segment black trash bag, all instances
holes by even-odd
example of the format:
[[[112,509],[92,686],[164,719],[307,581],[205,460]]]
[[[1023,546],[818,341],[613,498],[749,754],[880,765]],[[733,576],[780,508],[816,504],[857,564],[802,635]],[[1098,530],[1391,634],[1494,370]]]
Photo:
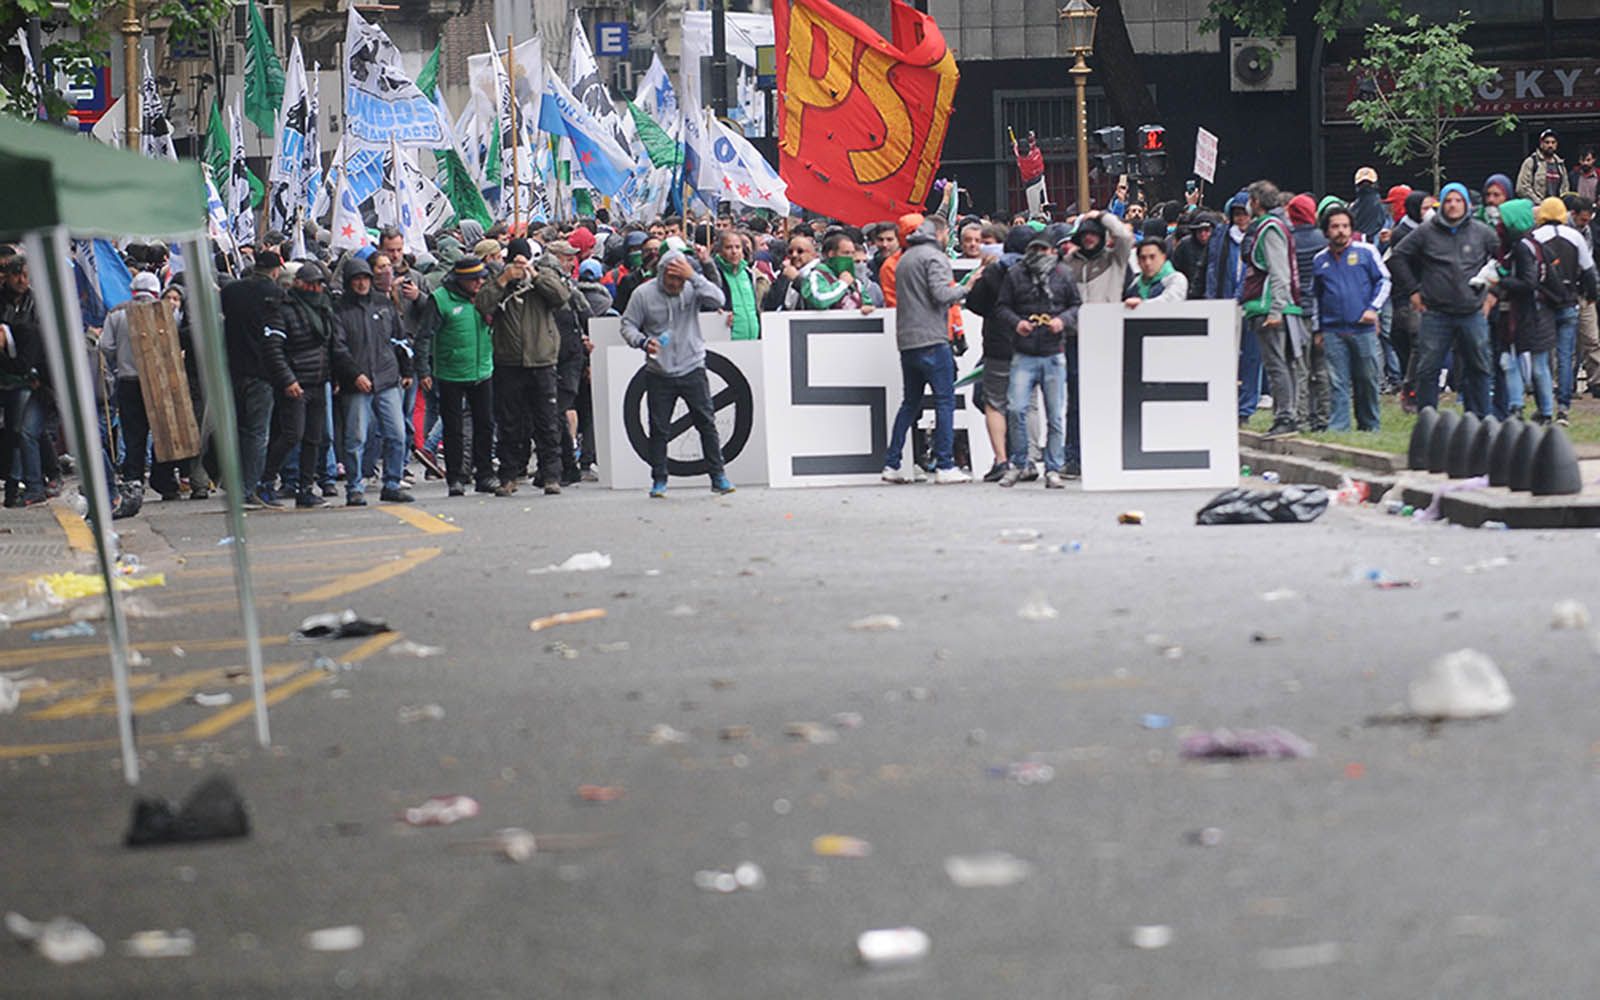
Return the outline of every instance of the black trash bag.
[[[125,837],[126,846],[137,847],[243,837],[250,835],[250,824],[244,801],[231,781],[227,777],[215,776],[206,780],[189,795],[176,812],[168,801],[156,798],[141,798],[135,803],[130,827]]]
[[[1310,485],[1289,485],[1277,490],[1251,490],[1236,488],[1223,491],[1207,503],[1196,515],[1196,524],[1203,525],[1290,523],[1310,523],[1322,515],[1330,504],[1329,494],[1322,487]]]
[[[390,627],[384,620],[363,618],[354,611],[347,609],[341,612],[328,613],[310,616],[304,620],[299,628],[291,636],[296,641],[332,640],[356,637],[364,637],[391,631]]]

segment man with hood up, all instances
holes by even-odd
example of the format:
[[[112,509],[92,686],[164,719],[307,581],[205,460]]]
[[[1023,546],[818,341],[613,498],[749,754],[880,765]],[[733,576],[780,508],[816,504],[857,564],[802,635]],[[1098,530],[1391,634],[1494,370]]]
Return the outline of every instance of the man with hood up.
[[[1296,368],[1297,422],[1315,432],[1327,430],[1330,417],[1330,388],[1324,338],[1311,323],[1309,344]],[[1317,223],[1318,213],[1310,195],[1302,193],[1291,199],[1285,210],[1291,226],[1299,284],[1296,301],[1305,317],[1314,316],[1313,260],[1329,243]]]
[[[1416,228],[1399,243],[1391,254],[1390,264],[1398,294],[1407,296],[1420,317],[1416,353],[1416,400],[1418,407],[1437,406],[1440,374],[1446,352],[1451,350],[1462,375],[1457,380],[1465,410],[1481,417],[1492,412],[1492,364],[1484,284],[1473,281],[1495,252],[1499,238],[1493,229],[1471,217],[1471,197],[1463,184],[1451,182],[1442,189],[1440,206],[1432,219]]]
[[[124,456],[120,471],[121,487],[124,493],[144,495],[146,457],[149,449],[151,430],[145,407],[127,310],[119,307],[107,314],[98,347],[116,378],[115,398],[122,429]],[[150,470],[150,486],[167,502],[179,497],[178,462],[158,462]],[[147,303],[156,301],[161,289],[159,278],[149,270],[134,274],[131,284],[132,303]]]
[[[1260,179],[1249,186],[1249,209],[1252,219],[1239,248],[1244,272],[1237,296],[1244,312],[1246,335],[1257,340],[1273,399],[1275,420],[1265,435],[1271,437],[1290,435],[1298,432],[1296,365],[1304,356],[1309,340],[1298,301],[1300,285],[1294,242],[1286,217],[1278,206],[1281,194],[1272,182]]]
[[[1178,231],[1183,234],[1171,256],[1171,262],[1176,269],[1185,276],[1187,284],[1187,297],[1191,299],[1204,298],[1207,279],[1210,242],[1222,222],[1221,216],[1207,209],[1195,209],[1180,223]]]
[[[1026,410],[1036,388],[1042,392],[1046,411],[1045,488],[1063,488],[1066,457],[1064,395],[1067,389],[1064,343],[1068,327],[1076,328],[1079,296],[1066,265],[1059,259],[1048,239],[1041,235],[1030,239],[1021,262],[1007,269],[995,311],[1000,322],[1014,330],[1014,355],[1010,366],[1007,410],[1010,422],[1008,439],[1014,443],[999,485],[1010,488],[1021,480],[1024,467],[1028,466]]]
[[[315,493],[326,431],[326,387],[329,377],[329,353],[337,323],[326,289],[329,274],[319,262],[308,261],[301,263],[277,313],[282,323],[282,354],[273,358],[272,378],[278,393],[273,407],[272,424],[265,465],[263,498],[271,499],[270,490],[291,450],[299,448],[298,484],[285,483],[296,488],[296,507],[304,508],[323,507],[327,502]]]
[[[977,395],[982,406],[996,464],[984,477],[984,482],[998,482],[1009,468],[1008,403],[1010,372],[1014,351],[1015,330],[1000,318],[997,307],[1001,289],[1006,272],[1022,260],[1035,231],[1027,225],[1016,225],[1009,230],[1003,244],[1003,253],[986,268],[980,278],[973,281],[965,305],[968,310],[982,317],[983,380]]]
[[[1498,332],[1497,352],[1496,415],[1502,420],[1521,416],[1528,388],[1533,390],[1536,408],[1534,422],[1547,425],[1554,417],[1554,392],[1551,353],[1557,343],[1554,312],[1539,299],[1544,277],[1536,245],[1525,238],[1535,225],[1533,204],[1525,199],[1513,199],[1502,204],[1498,216],[1503,235],[1504,256],[1497,269],[1497,293],[1508,307],[1506,321]],[[1526,380],[1522,360],[1528,361]]]
[[[1241,188],[1228,202],[1226,208],[1227,220],[1216,227],[1209,241],[1204,299],[1236,299],[1242,273],[1240,247],[1250,220],[1248,191]],[[1241,333],[1238,374],[1238,422],[1242,427],[1256,411],[1261,395],[1262,368],[1259,348],[1255,340]]]
[[[921,414],[925,388],[932,392],[935,412],[933,447],[936,485],[967,483],[971,478],[954,465],[955,360],[949,337],[948,309],[966,298],[972,283],[957,285],[935,221],[923,222],[910,237],[895,271],[896,299],[896,334],[904,383],[904,395],[885,456],[884,481],[894,483],[915,482],[914,471],[900,469],[906,436]],[[981,262],[972,274],[972,281],[980,279],[986,264]]]
[[[1047,233],[1065,258],[1082,303],[1120,303],[1133,257],[1136,239],[1131,229],[1115,215],[1095,210],[1080,217],[1075,232],[1053,231]],[[1065,477],[1074,480],[1081,472],[1078,330],[1074,323],[1068,330],[1064,343],[1068,385]],[[1065,245],[1069,239],[1073,245],[1069,250]]]
[[[375,423],[382,457],[382,486],[380,498],[383,502],[408,503],[415,499],[402,487],[408,449],[405,419],[402,407],[402,381],[409,382],[409,352],[399,314],[387,297],[374,288],[374,274],[367,260],[352,255],[343,266],[345,291],[334,312],[337,321],[330,353],[334,375],[342,388],[335,401],[343,416],[338,452],[346,471],[346,506],[365,506],[366,469],[373,464],[368,455]]]
[[[1355,221],[1356,231],[1361,234],[1367,243],[1376,243],[1380,232],[1387,228],[1388,215],[1378,192],[1378,175],[1375,169],[1365,165],[1355,172],[1355,195],[1348,206]]]

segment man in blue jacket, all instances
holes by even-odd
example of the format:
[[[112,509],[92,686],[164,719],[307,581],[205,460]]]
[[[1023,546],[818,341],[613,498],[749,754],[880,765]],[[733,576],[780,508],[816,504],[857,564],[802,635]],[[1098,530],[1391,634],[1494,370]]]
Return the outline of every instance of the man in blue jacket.
[[[1312,260],[1312,288],[1313,328],[1323,340],[1330,384],[1330,431],[1349,431],[1353,391],[1357,426],[1362,431],[1379,431],[1381,360],[1377,327],[1380,312],[1390,296],[1390,277],[1381,257],[1372,243],[1355,242],[1351,210],[1340,206],[1328,209],[1321,222],[1328,244]]]
[[[1216,227],[1208,243],[1208,257],[1204,298],[1235,300],[1242,271],[1240,260],[1240,247],[1250,221],[1248,190],[1241,189],[1229,201],[1227,207],[1228,221]],[[1259,345],[1254,337],[1242,336],[1241,341],[1238,374],[1238,415],[1241,426],[1253,415],[1259,403],[1262,377],[1262,364]]]

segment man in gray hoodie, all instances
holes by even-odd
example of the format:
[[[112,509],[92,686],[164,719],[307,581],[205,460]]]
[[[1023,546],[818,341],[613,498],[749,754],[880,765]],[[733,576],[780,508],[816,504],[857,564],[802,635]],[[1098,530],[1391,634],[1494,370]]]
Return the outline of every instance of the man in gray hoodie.
[[[934,455],[936,463],[935,484],[970,483],[970,477],[954,465],[954,395],[955,361],[949,338],[949,307],[963,300],[980,277],[984,264],[980,263],[966,284],[955,284],[950,261],[933,221],[925,221],[911,234],[896,269],[896,329],[904,386],[904,398],[896,417],[886,456],[882,479],[893,484],[914,482],[914,472],[900,470],[906,436],[921,413],[925,388],[933,394],[935,412]]]
[[[650,427],[651,498],[665,498],[668,478],[668,441],[676,401],[683,399],[699,434],[714,493],[727,494],[735,491],[726,475],[706,369],[705,346],[699,330],[699,309],[720,309],[724,303],[723,293],[697,270],[680,250],[669,250],[660,257],[657,277],[638,286],[631,294],[622,318],[621,335],[628,345],[645,351],[647,358],[644,371]]]

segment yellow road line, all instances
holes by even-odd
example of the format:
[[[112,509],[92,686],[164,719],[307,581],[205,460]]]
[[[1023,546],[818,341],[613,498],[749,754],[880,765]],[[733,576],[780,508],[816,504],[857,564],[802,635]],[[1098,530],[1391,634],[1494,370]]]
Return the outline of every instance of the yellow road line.
[[[85,521],[63,503],[53,501],[50,505],[51,511],[65,535],[69,545],[74,551],[82,553],[91,553],[95,551],[95,543],[93,533]]]
[[[31,666],[47,662],[56,662],[107,655],[107,646],[103,641],[97,643],[64,645],[46,649],[29,648],[0,652],[0,667],[19,666]],[[189,653],[214,652],[242,649],[244,644],[243,638],[188,640],[169,639],[139,642],[131,644],[137,651],[165,651],[176,645],[181,646]],[[263,636],[260,643],[264,647],[283,645],[289,641],[287,636]]]
[[[204,739],[218,734],[251,716],[254,710],[254,699],[225,708],[212,716],[182,731],[181,736],[186,739]],[[269,689],[266,695],[266,704],[271,707],[302,690],[326,680],[328,675],[318,669],[310,668],[289,680]],[[344,662],[360,662],[399,639],[399,633],[384,633],[368,638],[343,657]]]
[[[322,602],[373,586],[404,574],[440,555],[441,549],[434,547],[409,550],[402,558],[338,578],[324,585],[289,598],[289,604],[301,604]]]
[[[293,551],[310,548],[363,544],[385,541],[406,540],[416,541],[415,535],[409,531],[396,533],[331,539],[313,539],[297,542],[262,544],[249,544],[249,550],[253,570],[258,552]],[[192,551],[184,554],[190,560],[209,557],[231,557],[230,546],[220,546],[215,548]]]
[[[405,505],[381,505],[377,509],[429,534],[444,534],[461,532],[461,528],[443,520],[437,516]]]

